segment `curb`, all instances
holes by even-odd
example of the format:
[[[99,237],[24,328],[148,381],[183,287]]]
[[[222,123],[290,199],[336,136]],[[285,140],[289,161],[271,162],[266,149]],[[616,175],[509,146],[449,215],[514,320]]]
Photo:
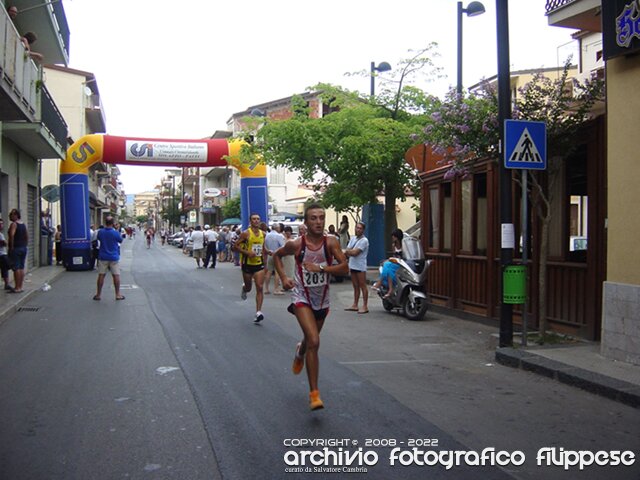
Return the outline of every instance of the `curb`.
[[[496,348],[495,357],[497,362],[505,366],[517,368],[550,378],[565,384],[576,387],[627,405],[636,408],[640,408],[640,387],[631,383],[616,379],[580,368],[572,366],[534,354],[528,351],[518,350],[510,347]]]

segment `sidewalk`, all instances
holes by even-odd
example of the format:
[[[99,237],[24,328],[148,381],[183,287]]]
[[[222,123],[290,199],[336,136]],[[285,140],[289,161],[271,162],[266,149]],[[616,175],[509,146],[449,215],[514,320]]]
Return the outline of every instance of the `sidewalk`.
[[[566,346],[536,346],[520,348],[505,347],[496,349],[496,361],[502,365],[518,368],[548,377],[569,385],[574,386],[628,405],[640,409],[640,366],[630,364],[609,359],[600,355],[600,345],[596,343],[581,344]]]
[[[28,271],[25,277],[24,287],[25,291],[20,294],[13,294],[3,290],[0,293],[0,325],[19,308],[27,303],[33,295],[42,289],[45,283],[50,285],[61,275],[66,271],[62,266],[56,266],[54,265],[41,267]],[[9,276],[11,284],[13,285],[13,276],[10,271]]]
[[[525,347],[516,346],[508,348],[496,348],[495,360],[502,365],[517,368],[548,377],[561,382],[614,400],[640,409],[640,366],[630,364],[609,359],[600,355],[600,344],[593,342],[580,342],[572,345],[559,345],[543,346],[533,345]],[[367,272],[367,283],[372,284],[378,279],[378,270],[370,267]],[[440,315],[447,315],[446,309],[437,309]]]
[[[601,356],[598,342],[581,342],[574,345],[513,347],[496,349],[495,357],[498,363],[542,375],[640,409],[640,366],[614,361]],[[4,291],[0,292],[0,325],[19,308],[28,304],[29,299],[39,291],[45,283],[50,284],[55,290],[55,280],[66,271],[62,266],[48,266],[35,269],[28,273],[25,279],[25,294],[10,294]],[[371,284],[377,279],[378,273],[377,269],[369,269],[367,273],[367,281]]]

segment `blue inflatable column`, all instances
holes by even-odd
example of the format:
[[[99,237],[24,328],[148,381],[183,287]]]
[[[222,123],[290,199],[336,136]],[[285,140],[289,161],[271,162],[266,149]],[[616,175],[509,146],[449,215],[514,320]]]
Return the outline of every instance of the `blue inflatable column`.
[[[88,270],[92,268],[91,255],[90,222],[88,176],[84,174],[74,173],[72,174],[60,174],[60,182],[62,225],[61,243],[63,254],[63,263],[67,270]]]
[[[362,221],[366,224],[365,235],[369,241],[369,250],[367,258],[367,262],[368,266],[378,266],[381,261],[386,258],[385,251],[385,242],[384,205],[370,203],[363,206],[362,217]]]
[[[254,213],[259,214],[262,220],[268,224],[268,189],[266,177],[243,177],[240,182],[241,188],[241,217],[243,230],[249,227],[250,219],[250,215]]]

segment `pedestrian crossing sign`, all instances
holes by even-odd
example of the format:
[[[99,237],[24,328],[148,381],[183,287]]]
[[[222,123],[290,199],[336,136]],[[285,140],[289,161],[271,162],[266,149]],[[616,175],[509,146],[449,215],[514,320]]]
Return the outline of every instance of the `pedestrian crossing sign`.
[[[546,150],[546,124],[542,122],[514,120],[505,120],[504,133],[505,145],[504,154],[505,168],[516,169],[528,169],[545,170],[547,165]]]

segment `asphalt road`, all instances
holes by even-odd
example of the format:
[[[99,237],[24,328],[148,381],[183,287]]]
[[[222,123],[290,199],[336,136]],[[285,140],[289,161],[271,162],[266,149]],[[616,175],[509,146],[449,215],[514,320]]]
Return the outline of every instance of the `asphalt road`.
[[[264,323],[253,325],[253,294],[240,301],[240,269],[224,262],[214,270],[195,269],[195,262],[173,247],[145,249],[141,238],[124,242],[122,265],[123,301],[115,301],[108,277],[101,302],[92,301],[96,272],[65,272],[49,292],[40,292],[29,304],[0,327],[0,479],[96,479],[141,478],[210,479],[351,478],[356,475],[377,479],[621,478],[640,478],[639,466],[589,467],[583,470],[536,466],[536,452],[543,447],[591,450],[630,450],[640,455],[640,417],[637,410],[540,377],[494,364],[489,340],[493,327],[432,314],[423,322],[406,322],[399,315],[386,313],[372,297],[368,316],[342,311],[351,301],[351,284],[332,284],[332,311],[322,335],[320,387],[326,408],[315,413],[308,410],[306,375],[293,376],[289,368],[300,332],[293,316],[285,311],[289,298],[266,295]],[[395,446],[407,461],[413,446],[420,450],[481,452],[488,447],[509,452],[522,451],[526,458],[524,465],[499,467],[465,466],[402,466],[389,460]],[[326,447],[348,467],[366,468],[366,473],[312,473],[321,469],[305,459],[310,472],[296,471],[295,461],[307,450],[325,452],[323,444],[301,447],[297,444],[331,438],[342,442]],[[347,455],[357,455],[349,467]]]

